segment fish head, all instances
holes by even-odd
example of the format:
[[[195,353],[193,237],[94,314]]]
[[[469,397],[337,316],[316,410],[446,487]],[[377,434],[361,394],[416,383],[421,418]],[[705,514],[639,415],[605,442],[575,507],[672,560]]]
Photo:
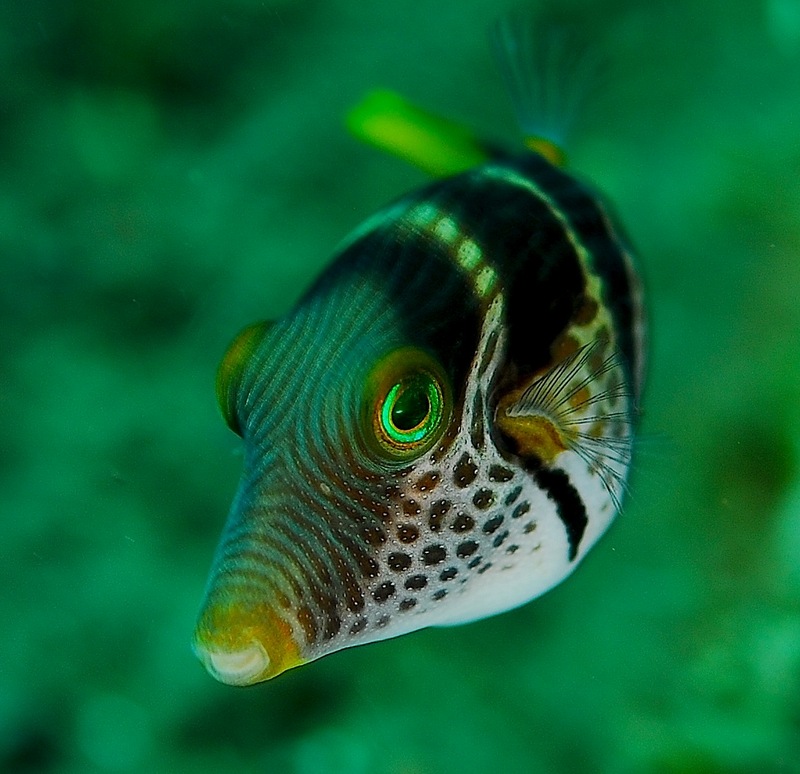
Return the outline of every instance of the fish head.
[[[414,500],[408,488],[419,466],[442,454],[458,432],[457,416],[463,407],[466,379],[479,338],[480,308],[465,279],[432,250],[392,228],[377,230],[349,246],[290,313],[276,322],[247,327],[232,343],[218,371],[217,394],[225,420],[244,440],[244,470],[216,555],[195,634],[194,649],[210,672],[225,683],[242,684],[257,682],[349,644],[392,635],[393,627],[377,621],[390,606],[378,602],[398,577],[387,563],[393,554],[395,568],[405,560],[388,548],[409,549],[423,531],[415,525]],[[422,506],[435,486],[435,475],[427,491],[416,492]]]
[[[570,573],[611,521],[618,507],[629,459],[632,396],[599,279],[591,276],[572,233],[541,197],[531,195],[510,172],[478,172],[446,179],[392,206],[359,229],[297,305],[276,323],[250,326],[234,341],[220,368],[217,388],[222,414],[244,441],[244,471],[215,558],[195,634],[194,649],[214,677],[231,684],[251,684],[344,648],[392,637],[428,626],[464,623],[514,607],[546,591]],[[492,220],[477,237],[448,212],[478,208],[487,195],[497,198]]]

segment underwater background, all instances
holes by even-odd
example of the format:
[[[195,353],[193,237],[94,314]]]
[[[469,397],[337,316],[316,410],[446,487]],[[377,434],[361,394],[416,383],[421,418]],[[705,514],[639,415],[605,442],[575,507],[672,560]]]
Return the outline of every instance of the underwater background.
[[[436,629],[342,652],[247,690],[220,685],[207,675],[188,647],[210,563],[241,469],[240,445],[219,417],[214,398],[214,369],[231,338],[246,323],[283,314],[326,263],[339,240],[380,205],[427,180],[423,174],[352,139],[342,118],[370,87],[389,87],[494,139],[516,142],[515,118],[487,46],[486,28],[513,3],[481,0],[362,3],[351,0],[63,0],[5,0],[0,6],[0,405],[0,772],[155,771],[422,774],[488,772],[599,772],[685,774],[800,772],[800,1],[567,1],[556,4],[559,18],[586,28],[609,67],[567,149],[571,167],[609,194],[638,249],[647,292],[651,344],[643,420],[627,506],[573,577],[540,599],[512,612],[458,628]]]

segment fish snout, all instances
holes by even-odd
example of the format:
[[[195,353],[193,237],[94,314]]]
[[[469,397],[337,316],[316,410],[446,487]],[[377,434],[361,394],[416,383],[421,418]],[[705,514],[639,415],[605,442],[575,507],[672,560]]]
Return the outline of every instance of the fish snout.
[[[253,641],[250,645],[234,651],[210,649],[195,641],[193,650],[211,675],[221,682],[230,685],[250,685],[268,678],[265,676],[270,664],[270,658],[261,642]]]
[[[281,618],[267,605],[250,606],[235,602],[219,603],[212,600],[201,611],[193,641],[193,650],[210,674],[219,681],[230,685],[245,686],[265,681],[303,662],[289,624]]]

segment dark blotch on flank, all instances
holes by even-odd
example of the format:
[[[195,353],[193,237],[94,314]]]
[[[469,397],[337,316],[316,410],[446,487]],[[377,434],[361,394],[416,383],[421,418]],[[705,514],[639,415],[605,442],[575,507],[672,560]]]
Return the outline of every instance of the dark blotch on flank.
[[[494,482],[504,483],[510,480],[514,477],[514,471],[499,465],[492,465],[489,470],[489,479]]]
[[[492,543],[493,547],[499,547],[508,538],[509,534],[509,530],[505,530],[495,537]]]
[[[367,624],[367,619],[362,617],[358,619],[354,622],[350,628],[349,632],[354,635],[359,633],[365,629]]]
[[[447,592],[445,589],[440,589],[435,592],[432,596],[433,599],[438,601],[446,596]]]
[[[477,551],[479,545],[476,541],[468,540],[459,544],[456,550],[456,553],[459,558],[465,558],[471,555]]]
[[[444,516],[447,514],[451,507],[451,502],[447,500],[438,500],[431,505],[428,526],[434,532],[442,531]]]
[[[482,530],[485,534],[489,535],[494,533],[497,530],[504,520],[504,517],[501,513],[488,520],[483,526]]]
[[[488,562],[482,566],[478,571],[478,574],[482,574],[492,566],[492,562]]]
[[[434,489],[440,480],[440,474],[436,471],[429,471],[429,472],[420,477],[420,479],[416,482],[415,486],[418,491],[425,492]]]
[[[475,494],[473,498],[473,503],[477,508],[482,510],[490,507],[495,501],[495,496],[491,489],[481,488]]]
[[[376,602],[381,603],[385,602],[388,599],[395,593],[395,586],[393,582],[388,581],[381,584],[374,590],[372,595]]]
[[[454,482],[459,488],[464,488],[472,484],[477,476],[478,468],[468,453],[464,453],[456,465],[454,471]]]
[[[457,533],[461,533],[466,532],[474,528],[475,522],[471,516],[460,511],[451,525],[450,529]]]
[[[384,614],[377,620],[376,625],[377,628],[383,628],[391,621],[391,616],[387,614]]]
[[[446,550],[444,546],[440,545],[430,545],[423,550],[421,557],[424,564],[428,566],[434,565],[443,562],[446,557]]]
[[[453,579],[457,576],[458,572],[457,568],[451,567],[442,571],[439,576],[441,581],[448,581]]]
[[[515,519],[519,518],[530,510],[530,506],[529,502],[525,501],[515,507],[512,513],[512,518]]]
[[[421,514],[421,509],[418,503],[414,499],[408,498],[402,501],[402,509],[405,514],[411,516],[415,516]]]
[[[417,526],[412,524],[402,524],[398,526],[397,531],[398,538],[402,543],[407,544],[415,542],[419,536],[419,530]]]
[[[519,497],[522,492],[522,486],[517,486],[509,493],[505,499],[505,504],[510,505],[514,503]]]
[[[426,587],[428,583],[427,577],[423,575],[415,575],[410,577],[405,581],[404,586],[407,590],[420,590]]]
[[[469,569],[473,569],[482,562],[482,557],[478,556],[473,559],[468,563],[468,567]]]
[[[387,562],[390,569],[394,571],[403,571],[409,568],[412,563],[411,557],[407,554],[400,552],[393,552],[388,555]]]
[[[418,600],[411,598],[406,598],[400,602],[399,607],[399,611],[406,611],[411,609],[416,606]]]

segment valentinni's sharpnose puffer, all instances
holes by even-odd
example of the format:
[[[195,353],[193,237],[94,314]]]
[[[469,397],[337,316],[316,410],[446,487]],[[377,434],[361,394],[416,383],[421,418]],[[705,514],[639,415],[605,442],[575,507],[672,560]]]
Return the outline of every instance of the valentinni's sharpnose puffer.
[[[216,390],[226,422],[244,439],[244,472],[216,555],[195,634],[194,650],[214,677],[235,686],[256,683],[332,652],[436,625],[460,624],[513,608],[545,592],[570,574],[619,511],[630,461],[636,406],[641,387],[644,330],[640,287],[627,241],[597,193],[563,170],[563,157],[554,139],[536,130],[536,91],[526,88],[525,40],[506,24],[498,38],[528,146],[516,155],[490,149],[462,128],[415,108],[389,92],[376,92],[355,109],[349,120],[354,132],[442,177],[398,200],[368,220],[345,241],[330,265],[286,317],[246,328],[234,341],[221,363]]]

